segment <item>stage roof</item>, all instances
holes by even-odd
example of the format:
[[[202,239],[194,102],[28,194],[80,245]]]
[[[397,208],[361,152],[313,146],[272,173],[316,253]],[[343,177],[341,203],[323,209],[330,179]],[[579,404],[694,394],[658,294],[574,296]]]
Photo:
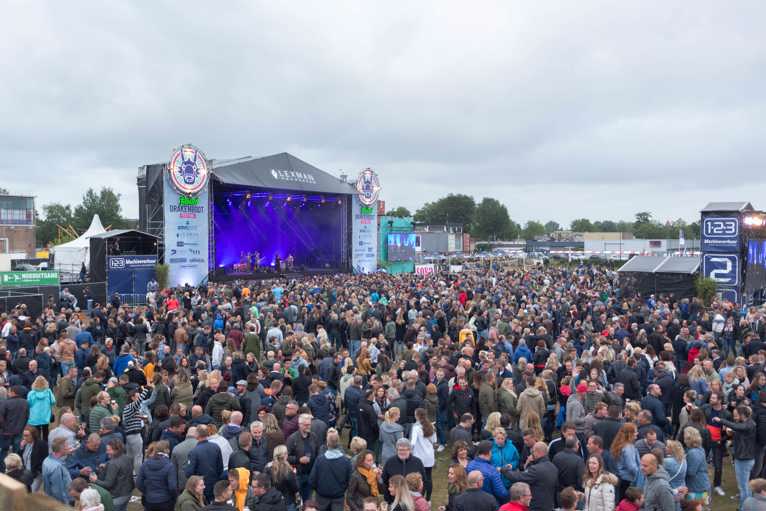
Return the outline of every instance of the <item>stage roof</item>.
[[[286,152],[259,158],[250,157],[236,160],[220,161],[214,161],[212,172],[214,178],[223,184],[274,189],[284,189],[311,192],[343,194],[349,194],[356,193],[353,185],[343,182],[338,178]]]
[[[711,202],[704,207],[701,211],[704,212],[740,212],[753,210],[753,206],[748,202]]]
[[[698,271],[700,264],[700,258],[696,256],[635,256],[617,271],[623,273],[629,272],[646,273],[672,273],[693,274]]]

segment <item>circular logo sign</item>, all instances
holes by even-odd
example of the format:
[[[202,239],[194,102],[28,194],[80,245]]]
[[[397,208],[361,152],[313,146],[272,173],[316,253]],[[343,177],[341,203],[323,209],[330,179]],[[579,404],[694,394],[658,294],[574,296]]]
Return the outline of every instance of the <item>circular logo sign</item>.
[[[358,197],[361,203],[367,206],[371,206],[377,202],[381,188],[377,174],[369,168],[362,171],[356,181],[356,189],[358,193]]]
[[[194,146],[186,144],[180,147],[173,152],[168,168],[168,172],[170,180],[174,187],[179,193],[190,196],[198,194],[206,185],[209,177],[209,173],[208,164],[204,153]]]

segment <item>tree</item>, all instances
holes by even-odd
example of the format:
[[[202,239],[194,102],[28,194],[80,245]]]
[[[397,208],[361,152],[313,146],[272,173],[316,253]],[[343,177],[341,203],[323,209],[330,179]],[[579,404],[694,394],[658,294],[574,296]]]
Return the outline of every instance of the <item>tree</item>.
[[[427,203],[419,209],[414,216],[415,221],[430,224],[444,224],[448,223],[459,224],[463,226],[466,232],[470,232],[471,224],[473,223],[476,206],[474,199],[469,196],[461,194],[450,194],[432,203]]]
[[[635,224],[643,224],[652,222],[652,215],[650,212],[642,211],[644,212],[639,212],[635,214]]]
[[[492,240],[503,239],[511,239],[513,232],[510,218],[506,207],[495,199],[489,198],[484,198],[475,210],[473,234],[480,239],[488,239]]]
[[[570,229],[574,232],[592,232],[594,229],[593,225],[589,219],[583,218],[579,218],[581,219],[576,219],[572,221],[570,225]]]
[[[69,241],[67,240],[58,240],[58,226],[67,226],[72,224],[73,218],[71,206],[57,203],[43,205],[43,212],[44,218],[38,220],[36,224],[36,237],[39,245],[44,246],[50,242]]]
[[[0,187],[0,195],[9,195],[9,193],[8,189],[4,188],[5,187]]]
[[[560,224],[556,222],[551,220],[552,221],[549,221],[544,225],[545,231],[548,234],[561,230]]]
[[[400,206],[396,208],[387,212],[385,216],[390,216],[404,218],[413,216],[411,213],[406,207]]]
[[[125,225],[124,220],[121,215],[120,194],[116,193],[110,188],[104,186],[98,194],[90,187],[83,196],[82,203],[75,207],[73,214],[73,224],[78,231],[83,231],[88,228],[94,215],[98,214],[103,225],[107,226],[111,225],[112,228],[120,228]]]
[[[540,222],[531,220],[526,223],[522,233],[522,237],[526,240],[531,240],[538,236],[541,236],[545,234],[545,226]]]

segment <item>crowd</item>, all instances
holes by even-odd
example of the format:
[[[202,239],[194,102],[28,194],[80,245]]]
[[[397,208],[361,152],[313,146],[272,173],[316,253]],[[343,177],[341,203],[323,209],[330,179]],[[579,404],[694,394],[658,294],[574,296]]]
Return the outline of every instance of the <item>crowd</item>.
[[[765,453],[766,449],[766,319],[760,309],[659,296],[632,296],[612,271],[584,264],[574,269],[465,268],[461,274],[320,276],[291,281],[239,282],[162,290],[152,282],[145,306],[128,307],[116,299],[81,310],[72,300],[33,316],[22,305],[0,316],[0,462],[5,473],[33,490],[88,511],[125,510],[134,494],[146,510],[370,511],[693,510],[708,508],[713,492],[721,496],[724,465],[733,464],[741,510],[766,509]],[[437,460],[449,459],[446,483],[433,477]]]

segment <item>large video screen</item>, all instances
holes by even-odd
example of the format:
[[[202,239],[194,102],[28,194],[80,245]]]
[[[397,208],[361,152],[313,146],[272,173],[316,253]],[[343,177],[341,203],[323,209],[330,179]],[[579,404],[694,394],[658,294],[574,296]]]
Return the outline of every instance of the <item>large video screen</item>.
[[[766,240],[748,240],[746,273],[745,282],[745,293],[750,296],[755,292],[766,288]]]
[[[387,241],[388,247],[388,260],[392,262],[401,261],[414,261],[416,252],[415,248],[416,240],[416,235],[413,233],[389,233]]]

